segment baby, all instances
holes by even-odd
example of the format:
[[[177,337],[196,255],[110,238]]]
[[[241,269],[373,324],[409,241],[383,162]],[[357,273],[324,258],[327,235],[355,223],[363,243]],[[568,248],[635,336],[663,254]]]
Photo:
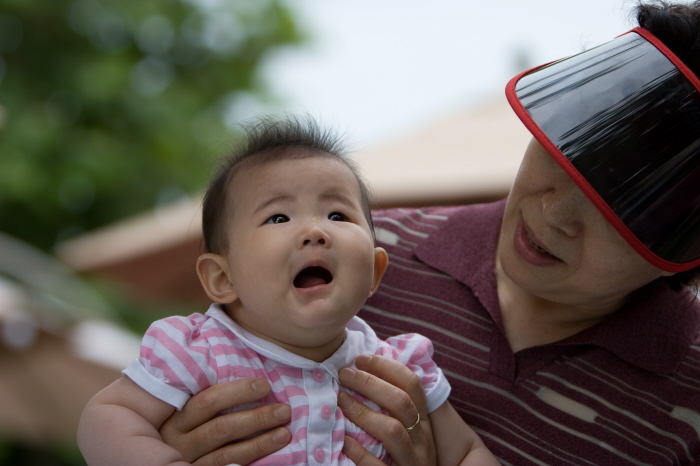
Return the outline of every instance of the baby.
[[[158,431],[162,423],[192,395],[212,385],[242,378],[267,378],[272,388],[264,403],[286,403],[292,408],[291,443],[276,453],[252,463],[258,465],[354,464],[342,453],[344,434],[354,438],[389,465],[390,458],[377,440],[346,419],[336,403],[339,391],[349,392],[338,383],[338,371],[362,354],[386,355],[404,363],[420,377],[425,390],[432,425],[439,425],[452,434],[451,439],[435,438],[440,465],[498,463],[447,402],[450,386],[431,358],[432,346],[428,339],[412,333],[380,341],[370,327],[355,316],[368,296],[375,292],[388,265],[388,253],[374,245],[368,189],[331,135],[321,131],[310,119],[291,118],[286,120],[263,119],[248,129],[245,141],[227,161],[208,187],[203,206],[203,227],[206,251],[197,261],[197,274],[206,293],[213,303],[205,314],[166,318],[151,325],[143,340],[140,357],[127,368],[120,379],[97,394],[84,409],[77,440],[87,463],[94,466],[117,465],[186,465],[179,453],[161,441]],[[382,408],[352,392],[352,396],[376,410]]]

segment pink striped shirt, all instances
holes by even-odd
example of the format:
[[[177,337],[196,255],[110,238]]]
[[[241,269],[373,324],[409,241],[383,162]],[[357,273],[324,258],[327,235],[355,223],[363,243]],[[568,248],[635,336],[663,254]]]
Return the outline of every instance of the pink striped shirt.
[[[288,465],[353,465],[341,452],[345,434],[357,439],[373,454],[388,464],[390,459],[378,441],[346,419],[337,407],[337,394],[341,391],[350,392],[338,384],[338,370],[353,365],[354,358],[361,354],[378,354],[391,357],[405,364],[419,376],[425,389],[429,411],[435,410],[447,400],[450,388],[442,372],[432,360],[433,347],[429,339],[416,334],[402,335],[381,341],[365,322],[356,317],[347,326],[345,340],[340,349],[326,361],[317,363],[289,352],[244,330],[227,316],[218,305],[212,305],[205,315],[195,314],[188,317],[170,317],[153,323],[143,338],[140,356],[123,373],[154,396],[180,409],[190,396],[214,384],[251,377],[268,379],[272,387],[271,394],[259,402],[235,407],[236,411],[250,409],[263,404],[284,403],[292,407],[292,419],[289,428],[293,435],[291,444],[276,453],[250,464],[257,466]],[[350,393],[372,409],[381,410],[377,405],[358,394]]]

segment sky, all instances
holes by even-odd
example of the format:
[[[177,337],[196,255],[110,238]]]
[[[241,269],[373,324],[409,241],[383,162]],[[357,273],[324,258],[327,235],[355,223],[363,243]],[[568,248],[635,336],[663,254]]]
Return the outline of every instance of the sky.
[[[635,3],[630,0],[507,0],[484,2],[469,0],[284,0],[296,12],[299,23],[311,38],[304,48],[290,48],[276,52],[264,67],[261,77],[284,104],[270,108],[274,111],[307,112],[347,136],[356,148],[370,148],[400,138],[439,119],[502,94],[508,80],[527,65],[533,66],[571,55],[609,40],[634,27],[628,11]],[[251,116],[261,109],[252,103],[247,111]]]

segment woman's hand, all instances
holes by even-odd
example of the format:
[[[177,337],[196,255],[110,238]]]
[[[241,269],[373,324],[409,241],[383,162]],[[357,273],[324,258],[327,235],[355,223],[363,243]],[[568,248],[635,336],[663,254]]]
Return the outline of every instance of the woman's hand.
[[[215,385],[193,396],[179,412],[175,412],[161,427],[160,432],[164,442],[179,451],[187,462],[192,463],[196,466],[222,466],[232,464],[245,465],[280,449],[289,443],[291,435],[287,429],[279,427],[289,422],[291,417],[291,408],[285,404],[267,405],[252,410],[217,416],[219,412],[230,407],[259,400],[269,393],[270,387],[268,381],[257,379],[244,379]],[[269,431],[250,439],[240,440],[261,431]]]
[[[423,388],[418,377],[408,368],[400,362],[381,356],[362,355],[356,358],[355,362],[358,369],[345,368],[340,371],[340,381],[342,385],[367,397],[390,413],[390,416],[375,412],[345,393],[340,393],[338,403],[347,418],[381,441],[396,466],[432,466],[437,464],[436,453]],[[357,441],[346,436],[343,452],[358,466],[379,466],[384,464],[365,450]],[[418,418],[420,414],[420,422],[409,431]]]

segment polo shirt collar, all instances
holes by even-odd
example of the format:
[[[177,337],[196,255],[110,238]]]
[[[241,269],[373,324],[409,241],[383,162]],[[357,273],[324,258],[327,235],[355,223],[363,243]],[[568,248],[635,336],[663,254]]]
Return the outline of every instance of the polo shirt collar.
[[[658,279],[634,293],[623,307],[604,322],[569,338],[560,343],[565,344],[594,344],[608,349],[624,360],[636,366],[655,373],[670,374],[675,373],[696,337],[700,326],[700,303],[694,294],[687,290],[679,292],[672,290],[664,280]]]
[[[651,372],[669,374],[676,371],[700,329],[700,301],[688,290],[677,292],[673,290],[662,280],[656,280],[633,294],[623,308],[602,323],[566,339],[536,349],[552,348],[554,354],[564,346],[594,345],[607,349],[629,363]],[[491,315],[498,326],[502,330],[500,308],[497,292],[494,261],[499,231],[506,200],[495,203],[469,206],[455,210],[438,230],[420,241],[415,250],[417,257],[426,264],[447,274],[470,288]]]
[[[219,304],[212,304],[206,313],[207,317],[213,319],[226,328],[258,354],[282,364],[303,369],[312,370],[316,368],[323,368],[338,380],[338,372],[345,367],[354,367],[354,359],[361,354],[375,354],[378,347],[378,338],[370,326],[358,317],[353,317],[345,329],[345,338],[341,346],[331,357],[320,363],[316,362],[295,354],[275,344],[261,338],[247,331],[227,315]]]

